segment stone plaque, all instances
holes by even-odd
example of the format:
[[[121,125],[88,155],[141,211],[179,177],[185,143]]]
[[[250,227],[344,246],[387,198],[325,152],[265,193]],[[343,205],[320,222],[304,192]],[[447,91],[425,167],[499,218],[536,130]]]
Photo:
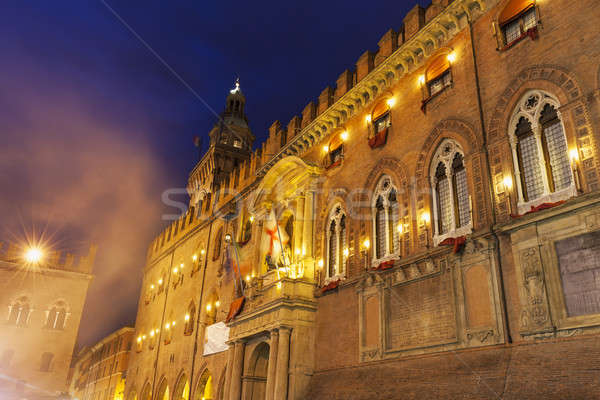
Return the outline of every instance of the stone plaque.
[[[600,231],[589,233],[557,241],[555,246],[559,263],[562,284],[568,316],[576,316],[600,313]]]
[[[386,300],[388,313],[387,330],[387,341],[386,346],[388,350],[401,350],[452,343],[456,341],[457,333],[453,291],[451,277],[448,273],[403,285],[395,286],[386,291]]]

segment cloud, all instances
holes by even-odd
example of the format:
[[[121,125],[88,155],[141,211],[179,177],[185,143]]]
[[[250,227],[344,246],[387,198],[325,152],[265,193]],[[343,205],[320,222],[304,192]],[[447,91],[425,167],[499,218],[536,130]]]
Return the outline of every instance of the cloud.
[[[21,76],[36,80],[38,85],[25,85],[18,81],[9,83],[0,100],[0,105],[7,105],[0,113],[0,118],[8,122],[2,129],[2,145],[0,149],[0,184],[3,194],[0,198],[0,218],[5,229],[4,236],[10,236],[22,230],[21,224],[40,228],[48,224],[50,231],[57,231],[57,238],[64,238],[55,244],[62,249],[84,253],[91,241],[99,246],[94,273],[80,330],[81,343],[90,343],[124,323],[133,323],[147,246],[159,228],[161,211],[160,194],[166,181],[165,175],[151,148],[138,140],[145,134],[132,128],[115,124],[94,109],[95,105],[85,101],[64,82],[54,83],[44,82],[31,70]]]

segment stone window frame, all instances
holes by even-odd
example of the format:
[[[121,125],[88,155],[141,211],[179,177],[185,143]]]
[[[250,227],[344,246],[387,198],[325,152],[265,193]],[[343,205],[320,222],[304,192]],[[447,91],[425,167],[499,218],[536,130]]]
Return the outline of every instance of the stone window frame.
[[[560,110],[561,105],[557,98],[546,91],[534,89],[526,92],[520,99],[514,109],[509,124],[508,133],[513,162],[513,168],[517,193],[517,205],[518,213],[522,214],[543,203],[552,203],[568,199],[577,195],[576,184],[571,165],[569,167],[571,174],[571,182],[569,186],[558,191],[551,191],[548,174],[545,157],[545,146],[542,140],[543,130],[540,121],[541,113],[547,103],[556,109],[557,117],[560,122],[568,152],[568,139],[563,117]],[[526,199],[524,192],[521,174],[523,161],[519,155],[518,147],[519,139],[516,133],[517,125],[523,116],[531,125],[531,130],[536,142],[539,167],[541,172],[543,188],[542,194],[534,199]],[[530,100],[537,95],[537,102],[533,107]]]
[[[31,300],[29,296],[25,295],[21,295],[11,302],[8,307],[8,311],[6,319],[7,324],[19,327],[25,327],[29,326],[31,315],[34,310],[31,304]],[[22,318],[23,306],[27,306],[26,310],[27,314],[24,318]],[[15,323],[11,322],[13,311],[16,312],[16,318],[14,322]],[[15,311],[15,307],[19,307],[17,311]]]
[[[396,185],[394,185],[392,177],[387,174],[383,174],[379,179],[374,193],[372,199],[371,205],[372,213],[372,234],[373,244],[372,259],[371,263],[373,267],[377,267],[380,263],[393,260],[400,257],[400,247],[398,233],[396,226],[400,221],[400,202],[398,201],[399,193]],[[380,197],[382,198],[385,217],[385,230],[386,236],[384,241],[385,245],[384,253],[382,257],[378,257],[377,252],[377,202]],[[397,195],[396,200],[397,206],[396,219],[390,218],[390,210],[389,196],[393,189]],[[390,243],[398,243],[397,248],[390,249]],[[393,236],[394,237],[390,238],[390,228]],[[393,225],[390,227],[390,220]]]
[[[524,8],[507,21],[500,22],[499,19],[493,23],[494,33],[496,37],[498,51],[506,51],[527,37],[529,37],[533,40],[537,39],[539,32],[539,26],[541,26],[540,14],[538,5],[533,2],[532,4]],[[514,27],[518,26],[519,30],[518,35],[509,41],[507,37],[507,31],[509,27]],[[533,14],[533,24],[526,25],[526,17],[529,17],[532,12]]]
[[[432,196],[433,226],[433,238],[434,246],[436,246],[444,240],[448,238],[458,237],[467,235],[471,233],[473,229],[473,219],[471,203],[471,189],[468,180],[468,174],[465,153],[461,145],[456,141],[449,138],[445,138],[440,142],[432,159],[430,166],[430,181]],[[462,226],[457,227],[457,223],[459,208],[458,200],[455,192],[456,188],[452,164],[454,159],[457,154],[461,154],[463,161],[463,167],[467,173],[467,187],[469,199],[469,211],[470,217],[468,223]],[[442,162],[446,169],[446,178],[449,182],[449,193],[451,209],[451,227],[448,232],[440,233],[439,223],[440,219],[438,207],[439,207],[437,186],[438,182],[436,175],[437,166]]]
[[[56,301],[45,311],[46,319],[44,324],[44,328],[51,330],[64,330],[66,326],[68,320],[71,314],[69,305],[64,299],[60,299]],[[61,318],[62,320],[62,324],[60,324]],[[52,316],[54,320],[52,322]]]
[[[328,279],[332,279],[338,277],[345,278],[347,270],[348,255],[346,251],[348,242],[348,217],[341,203],[337,202],[332,208],[327,219],[327,223],[325,227],[325,250],[325,277]],[[330,243],[332,233],[330,227],[334,224],[334,232],[336,243],[336,251],[337,255],[336,260],[336,264],[333,268],[334,274],[330,274],[331,248]],[[341,232],[340,228],[343,220],[345,222],[345,226]]]

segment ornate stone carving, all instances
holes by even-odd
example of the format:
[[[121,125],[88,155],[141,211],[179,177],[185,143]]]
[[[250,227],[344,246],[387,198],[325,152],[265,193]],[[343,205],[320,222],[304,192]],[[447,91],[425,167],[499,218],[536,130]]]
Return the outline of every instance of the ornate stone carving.
[[[521,252],[521,261],[522,283],[526,297],[525,301],[524,308],[521,314],[521,329],[527,331],[535,330],[549,325],[550,319],[545,285],[540,256],[537,248],[533,247]]]
[[[379,349],[372,349],[374,350],[363,351],[361,354],[361,361],[363,362],[375,360],[380,358],[379,355]]]
[[[485,343],[490,337],[494,337],[495,333],[494,330],[490,329],[480,331],[476,332],[471,332],[467,333],[467,338],[470,342],[474,339],[478,341],[480,343]]]

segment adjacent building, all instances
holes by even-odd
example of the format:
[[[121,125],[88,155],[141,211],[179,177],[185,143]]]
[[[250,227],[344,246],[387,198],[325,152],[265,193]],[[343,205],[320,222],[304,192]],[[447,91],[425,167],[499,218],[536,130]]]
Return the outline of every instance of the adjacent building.
[[[75,255],[53,252],[44,254],[44,250],[13,245],[8,246],[0,255],[0,303],[2,307],[2,327],[0,331],[0,397],[8,399],[40,399],[53,398],[67,392],[67,378],[88,288],[90,283],[96,248],[92,247],[87,255],[81,257],[76,261]]]
[[[599,397],[598,360],[600,356],[600,63],[600,8],[595,0],[434,0],[426,9],[417,5],[379,40],[377,52],[368,51],[286,125],[272,123],[267,140],[255,149],[245,113],[246,99],[238,84],[228,95],[222,117],[209,133],[210,148],[189,175],[190,210],[164,230],[149,246],[125,391],[127,400],[212,399],[457,399],[578,399]]]
[[[134,329],[130,327],[123,327],[104,338],[91,347],[82,349],[76,357],[73,375],[69,390],[71,398],[81,400],[123,400],[127,369],[134,333]]]

